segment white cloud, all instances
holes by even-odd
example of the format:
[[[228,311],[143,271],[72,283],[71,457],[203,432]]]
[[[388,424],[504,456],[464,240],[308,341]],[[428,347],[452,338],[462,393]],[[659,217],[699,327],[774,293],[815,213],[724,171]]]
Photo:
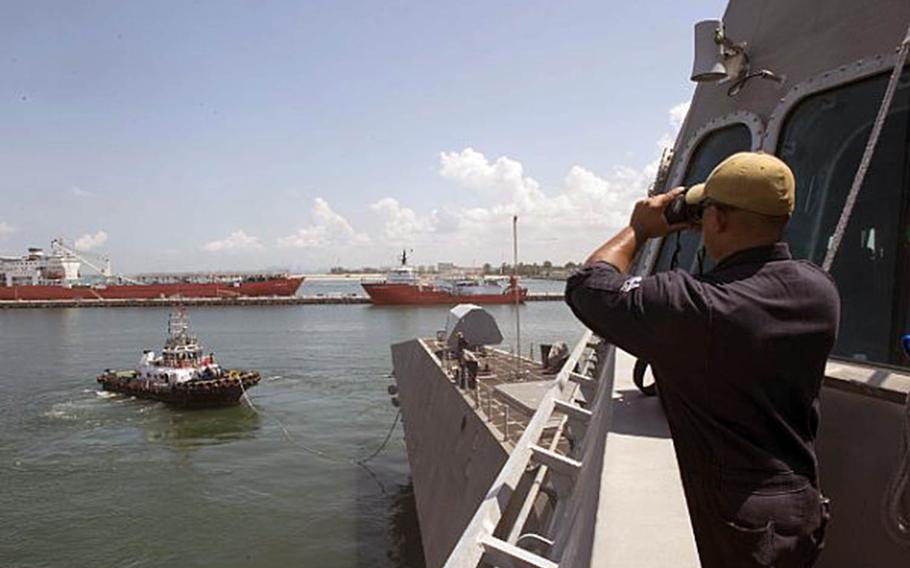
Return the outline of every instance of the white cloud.
[[[248,235],[242,230],[236,230],[223,239],[211,241],[203,245],[203,250],[211,252],[245,251],[262,249],[263,247],[258,237]]]
[[[506,260],[511,249],[511,216],[518,214],[522,254],[530,258],[558,257],[575,258],[624,224],[635,201],[643,196],[656,171],[656,163],[641,168],[617,167],[605,175],[599,175],[579,165],[570,168],[560,185],[546,192],[537,180],[528,174],[521,161],[505,156],[492,159],[472,147],[457,151],[440,153],[439,174],[459,186],[476,192],[481,205],[461,206],[442,203],[439,208],[421,215],[388,196],[370,205],[382,220],[382,244],[417,244],[431,237],[435,251],[429,256],[450,257],[456,260]]]
[[[671,107],[668,112],[668,123],[670,127],[670,131],[663,134],[658,140],[658,147],[662,149],[666,147],[672,147],[679,132],[682,127],[691,104],[691,101],[683,101]]]
[[[330,246],[339,246],[368,243],[370,239],[366,234],[357,232],[345,218],[331,209],[328,203],[323,198],[315,198],[312,210],[312,224],[306,227],[298,229],[295,233],[278,239],[279,247],[298,248],[310,248]]]
[[[441,152],[439,175],[457,182],[466,187],[484,192],[491,193],[493,197],[512,203],[517,210],[527,209],[534,202],[544,198],[537,181],[524,175],[524,167],[520,162],[503,156],[491,162],[481,153],[469,147],[459,152]]]
[[[15,227],[5,222],[0,222],[0,239],[6,238],[17,231]]]
[[[678,132],[682,126],[691,104],[691,101],[683,101],[673,106],[669,111],[670,126],[673,128],[674,132]]]
[[[78,198],[91,197],[95,195],[94,193],[86,190],[84,190],[77,186],[73,186],[70,191],[72,195]]]
[[[370,205],[383,219],[382,236],[385,244],[405,244],[418,241],[421,236],[432,235],[441,255],[465,256],[474,254],[491,257],[510,250],[511,215],[519,215],[519,230],[523,253],[534,259],[557,257],[578,258],[625,224],[636,200],[644,197],[657,172],[657,151],[652,162],[639,167],[617,166],[604,173],[596,173],[580,165],[572,166],[559,185],[545,190],[519,160],[506,156],[490,158],[474,148],[468,147],[461,150],[439,153],[439,176],[475,193],[480,204],[475,206],[459,206],[442,203],[439,208],[421,215],[388,196]],[[672,145],[688,111],[689,101],[673,105],[668,114],[669,130],[658,139],[662,146]]]
[[[75,240],[75,248],[79,250],[87,251],[102,245],[107,241],[108,236],[106,232],[99,230],[93,235],[87,233]]]
[[[458,152],[442,153],[440,174],[466,187],[478,189],[488,206],[463,209],[454,214],[463,227],[469,226],[475,229],[486,223],[507,220],[513,213],[526,218],[530,225],[539,226],[544,233],[558,227],[594,227],[615,225],[626,216],[635,200],[644,195],[652,169],[647,167],[641,170],[618,166],[604,178],[578,165],[573,166],[564,178],[562,186],[554,192],[545,193],[535,179],[525,174],[521,163],[507,156],[491,160],[471,147]]]
[[[383,226],[382,233],[385,240],[391,244],[412,244],[420,236],[434,231],[435,220],[431,218],[421,218],[412,209],[401,206],[397,200],[390,197],[386,197],[370,205],[370,209],[378,213],[383,220]]]

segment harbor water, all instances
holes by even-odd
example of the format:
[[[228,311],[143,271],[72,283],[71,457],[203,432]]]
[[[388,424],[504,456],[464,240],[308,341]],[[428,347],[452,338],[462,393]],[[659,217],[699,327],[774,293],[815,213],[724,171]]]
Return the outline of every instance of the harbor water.
[[[391,343],[434,333],[445,324],[446,307],[378,307],[368,305],[200,307],[189,312],[195,333],[226,367],[259,369],[264,381],[249,393],[252,405],[192,411],[100,392],[93,378],[105,368],[132,368],[143,349],[161,349],[169,310],[158,308],[0,310],[0,565],[7,567],[111,567],[232,566],[398,567],[423,565],[402,430],[398,424],[384,449],[364,467],[355,462],[379,449],[397,414],[388,394]],[[575,341],[583,331],[562,302],[537,302],[520,307],[523,351],[542,342]],[[356,282],[306,282],[304,294],[357,293]],[[500,323],[507,346],[514,341],[515,306],[488,307]],[[560,291],[561,282],[531,282],[532,291]]]

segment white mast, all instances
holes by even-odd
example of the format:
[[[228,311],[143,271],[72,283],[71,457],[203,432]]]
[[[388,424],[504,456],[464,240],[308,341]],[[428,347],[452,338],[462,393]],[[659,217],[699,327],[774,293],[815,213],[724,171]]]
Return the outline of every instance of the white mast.
[[[518,251],[517,229],[518,215],[513,215],[513,263],[512,272],[513,280],[512,284],[515,303],[516,343],[515,356],[516,354],[516,377],[521,377],[521,346],[520,323],[520,296],[517,277]]]

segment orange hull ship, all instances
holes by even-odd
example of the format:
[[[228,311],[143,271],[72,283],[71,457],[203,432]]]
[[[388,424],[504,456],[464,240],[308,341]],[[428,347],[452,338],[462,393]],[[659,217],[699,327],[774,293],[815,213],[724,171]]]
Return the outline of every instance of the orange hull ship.
[[[381,305],[446,305],[462,303],[485,304],[509,304],[517,301],[524,302],[527,296],[527,289],[510,285],[497,293],[459,292],[458,288],[441,287],[436,284],[405,284],[377,282],[373,283],[364,282],[362,286],[374,304]]]
[[[294,296],[304,280],[303,277],[277,273],[257,275],[244,274],[190,275],[169,275],[145,276],[143,282],[113,275],[109,258],[71,249],[60,239],[55,239],[48,254],[41,248],[30,248],[26,256],[16,257],[0,256],[0,300],[64,300],[149,299],[175,297],[190,298],[219,298],[269,296]],[[101,275],[104,284],[84,284],[80,277],[80,266],[85,263]]]
[[[146,299],[168,297],[194,298],[276,296],[293,296],[305,280],[302,276],[272,277],[261,280],[234,282],[163,283],[86,286],[40,285],[26,285],[0,286],[0,300],[63,300],[86,299]]]
[[[381,305],[452,305],[462,303],[485,304],[509,304],[526,301],[528,290],[520,286],[516,277],[488,280],[480,278],[466,279],[443,279],[432,282],[422,282],[412,267],[407,265],[407,256],[404,252],[401,257],[401,265],[389,272],[385,280],[373,281],[362,281],[361,285],[374,304]]]

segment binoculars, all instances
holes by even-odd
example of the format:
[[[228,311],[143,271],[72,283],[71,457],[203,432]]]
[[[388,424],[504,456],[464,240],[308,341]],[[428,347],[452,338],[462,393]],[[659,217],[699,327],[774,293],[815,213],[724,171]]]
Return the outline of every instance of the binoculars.
[[[685,198],[690,188],[686,188],[683,192],[674,198],[665,208],[663,214],[668,224],[672,225],[681,223],[694,224],[700,222],[704,208],[702,204],[693,205],[686,203]]]

